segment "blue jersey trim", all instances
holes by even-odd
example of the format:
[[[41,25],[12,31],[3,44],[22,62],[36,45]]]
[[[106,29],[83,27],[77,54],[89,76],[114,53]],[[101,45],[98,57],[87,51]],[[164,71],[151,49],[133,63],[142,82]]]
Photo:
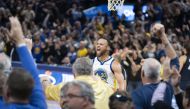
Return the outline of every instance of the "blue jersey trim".
[[[113,59],[110,65],[110,68],[113,74],[114,74],[114,72],[112,68],[112,65],[115,59]]]
[[[100,63],[102,65],[106,62],[112,59],[112,57],[111,57],[108,59],[104,61],[103,62],[98,59],[98,56],[97,59]]]
[[[95,59],[95,57],[92,61],[93,65],[95,60]]]

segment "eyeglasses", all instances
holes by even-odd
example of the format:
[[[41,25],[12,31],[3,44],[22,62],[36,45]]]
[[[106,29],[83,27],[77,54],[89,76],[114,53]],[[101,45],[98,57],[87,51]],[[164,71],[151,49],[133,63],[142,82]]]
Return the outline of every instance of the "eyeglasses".
[[[63,99],[70,98],[68,99],[77,98],[83,98],[85,96],[72,94],[68,94],[66,95],[61,95],[61,98]]]
[[[114,94],[116,95],[112,95],[110,98],[111,101],[114,101],[116,99],[121,102],[124,102],[131,101],[131,98],[128,97],[120,94]]]

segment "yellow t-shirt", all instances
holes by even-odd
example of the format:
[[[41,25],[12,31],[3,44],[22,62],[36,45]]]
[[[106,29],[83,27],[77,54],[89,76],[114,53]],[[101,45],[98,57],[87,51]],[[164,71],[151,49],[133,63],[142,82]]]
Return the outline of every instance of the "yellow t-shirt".
[[[45,91],[46,99],[49,100],[53,100],[59,102],[60,100],[60,93],[61,89],[64,84],[65,83],[61,83],[57,85],[50,85],[46,87]]]
[[[86,48],[84,48],[77,51],[77,56],[80,57],[85,57],[87,55],[88,51]]]
[[[109,109],[108,102],[109,104],[109,98],[113,92],[112,88],[107,85],[107,83],[106,83],[100,79],[100,77],[93,76],[95,77],[89,76],[79,76],[75,78],[77,79],[76,80],[84,81],[85,82],[89,83],[92,87],[95,93],[95,108],[98,109]]]
[[[94,76],[79,76],[74,79],[77,80],[83,81],[91,85],[95,93],[95,108],[98,109],[109,109],[108,102],[109,104],[109,98],[113,93],[114,92],[111,87],[110,87],[103,81],[98,77]],[[61,83],[57,85],[51,85],[46,87],[45,91],[46,97],[49,100],[54,100],[59,102],[60,100],[60,93],[61,89],[64,84],[62,83]]]

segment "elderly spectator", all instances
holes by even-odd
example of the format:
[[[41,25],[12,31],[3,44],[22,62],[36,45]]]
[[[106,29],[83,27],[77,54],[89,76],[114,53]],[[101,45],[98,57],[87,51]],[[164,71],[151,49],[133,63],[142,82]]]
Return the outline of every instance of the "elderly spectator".
[[[147,58],[149,59],[145,59],[141,70],[141,77],[143,85],[143,86],[137,89],[133,92],[132,93],[132,97],[134,104],[137,109],[150,109],[154,108],[151,105],[151,100],[154,92],[158,85],[160,81],[160,74],[161,64],[156,60],[152,58]],[[173,67],[177,68],[179,71],[179,61],[175,52],[173,48],[167,38],[165,32],[164,26],[160,24],[155,24],[152,29],[153,34],[154,33],[161,38],[162,41],[165,46],[165,50],[167,51],[168,58],[169,56],[171,59],[170,65]],[[166,92],[164,96],[163,101],[164,101],[171,106],[172,102],[173,93],[173,89],[171,85],[167,83],[166,85],[165,92]],[[166,69],[170,69],[170,67],[168,68],[164,68],[164,73],[171,73]],[[147,96],[146,97],[146,98],[143,97]]]
[[[156,60],[152,58],[148,58],[150,59],[145,59],[145,60],[142,67],[141,76],[142,81],[144,86],[141,87],[137,89],[133,92],[132,93],[132,99],[134,103],[135,108],[138,109],[152,109],[151,105],[151,101],[152,95],[154,91],[158,85],[160,80],[160,72],[161,64]],[[167,84],[164,99],[165,103],[166,101],[170,106],[171,104],[171,103],[173,95],[173,90],[171,85]]]
[[[88,83],[80,81],[71,81],[73,82],[69,82],[64,85],[61,90],[61,107],[64,109],[64,108],[75,109],[95,109],[94,105],[95,103],[94,91],[93,91],[92,87]]]
[[[98,77],[94,76],[91,75],[93,75],[92,70],[92,63],[91,63],[89,58],[84,57],[82,58],[77,59],[75,63],[73,64],[73,68],[74,74],[76,78],[74,79],[86,82],[90,84],[93,88],[95,92],[95,107],[98,109],[103,109],[101,108],[108,109],[108,99],[109,97],[113,92],[112,88],[111,88]]]
[[[112,88],[111,88],[103,81],[98,77],[94,76],[93,77],[92,70],[92,64],[90,59],[86,57],[81,57],[83,58],[78,58],[73,65],[73,71],[75,78],[75,80],[77,80],[85,82],[91,85],[94,91],[95,99],[95,105],[96,109],[109,109],[108,107],[109,97],[113,92]],[[53,85],[46,86],[45,89],[46,97],[49,99],[59,101],[59,99],[57,99],[60,95],[59,96],[60,92],[61,86],[64,86],[64,83],[62,83],[55,86]],[[54,92],[56,93],[53,93]]]

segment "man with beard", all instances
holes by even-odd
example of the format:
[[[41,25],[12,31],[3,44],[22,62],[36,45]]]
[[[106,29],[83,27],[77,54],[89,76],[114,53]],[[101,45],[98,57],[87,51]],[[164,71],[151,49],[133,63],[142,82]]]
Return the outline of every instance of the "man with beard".
[[[109,56],[110,44],[109,40],[105,38],[99,38],[96,45],[96,56],[93,61],[93,71],[94,75],[96,75],[100,76],[102,80],[103,80],[107,83],[115,90],[119,89],[120,90],[126,90],[125,85],[124,77],[122,73],[122,69],[120,63],[113,58],[114,57]]]

